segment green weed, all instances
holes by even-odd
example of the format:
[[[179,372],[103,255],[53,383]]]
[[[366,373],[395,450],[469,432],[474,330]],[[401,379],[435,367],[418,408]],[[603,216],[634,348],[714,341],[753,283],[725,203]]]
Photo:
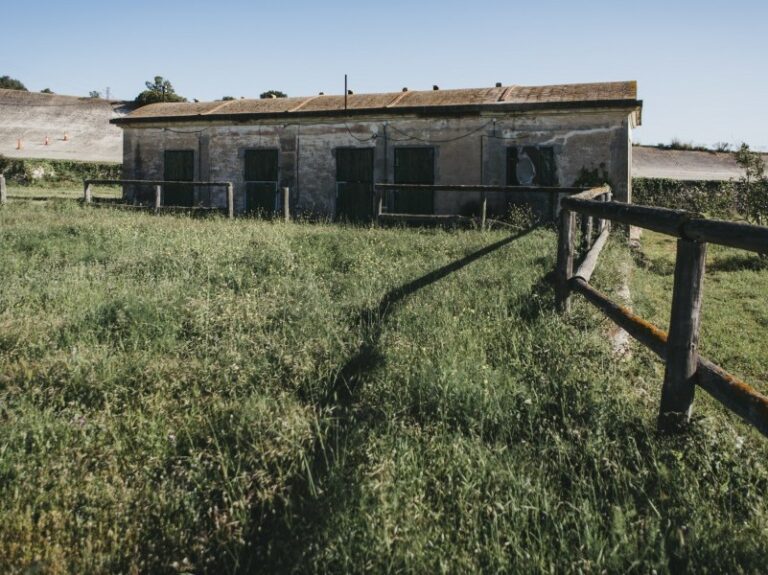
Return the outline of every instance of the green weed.
[[[553,311],[551,286],[542,278],[554,268],[555,235],[545,228],[522,233],[369,228],[140,214],[61,203],[12,202],[0,210],[0,571],[9,573],[140,572],[162,573],[283,572],[761,572],[768,563],[768,449],[763,438],[699,394],[695,411],[705,417],[683,437],[660,437],[655,432],[661,366],[639,349],[632,360],[617,360],[606,338],[607,322],[577,297],[573,316],[565,321]],[[715,343],[730,328],[728,312],[763,321],[757,291],[766,271],[748,268],[709,275],[705,300],[705,350],[724,365],[756,376],[766,372],[756,344],[722,342],[734,357],[723,357]],[[650,318],[667,314],[668,268],[660,265],[635,270],[637,308]],[[616,243],[605,253],[595,280],[606,292],[618,287],[628,252]],[[745,274],[737,287],[713,282],[725,273]],[[734,299],[733,307],[712,316],[718,297]]]

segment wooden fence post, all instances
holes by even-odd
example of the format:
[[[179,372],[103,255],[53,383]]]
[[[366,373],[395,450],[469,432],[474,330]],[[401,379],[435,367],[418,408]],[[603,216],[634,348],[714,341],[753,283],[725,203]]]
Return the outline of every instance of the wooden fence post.
[[[582,250],[586,253],[591,248],[592,244],[593,220],[593,216],[581,215],[581,246]]]
[[[162,185],[155,185],[155,200],[154,209],[155,213],[158,213],[162,204]]]
[[[383,204],[384,194],[381,190],[377,191],[376,215],[376,224],[379,225],[380,223],[380,218],[382,214],[383,210]]]
[[[283,187],[283,212],[284,220],[286,223],[290,222],[290,189],[287,187]]]
[[[0,205],[5,205],[7,202],[7,195],[6,180],[4,175],[0,173]]]
[[[84,183],[84,200],[86,204],[88,204],[92,203],[92,186],[90,182],[86,180]]]
[[[597,227],[597,233],[600,234],[605,228],[606,224],[606,220],[602,218],[598,218]],[[598,198],[596,198],[598,201],[605,202],[607,201],[607,194],[604,194]]]
[[[698,360],[698,347],[703,281],[705,271],[706,243],[683,239],[677,241],[677,251],[669,335],[667,345],[665,373],[658,424],[661,431],[674,431],[689,421],[694,396],[696,375]]]
[[[562,313],[568,313],[570,310],[570,293],[569,280],[573,274],[574,260],[574,233],[576,222],[576,213],[564,208],[560,210],[556,277],[556,301],[558,309]]]
[[[486,228],[487,214],[487,195],[485,191],[483,191],[481,200],[482,204],[481,211],[481,229],[483,232]]]
[[[550,199],[551,207],[550,205],[552,220],[557,222],[558,218],[559,212],[558,212],[560,200],[560,193],[552,193],[550,195]]]
[[[234,217],[234,188],[231,182],[227,184],[227,202],[228,218],[233,219]]]

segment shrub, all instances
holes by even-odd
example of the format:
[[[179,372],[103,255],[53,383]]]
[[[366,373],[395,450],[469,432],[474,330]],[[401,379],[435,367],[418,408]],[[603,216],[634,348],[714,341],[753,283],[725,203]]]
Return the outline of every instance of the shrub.
[[[735,155],[737,163],[744,169],[744,176],[738,180],[740,184],[738,198],[742,213],[748,221],[761,225],[768,215],[768,178],[765,174],[765,165],[761,154],[751,151],[747,144],[743,143]]]
[[[28,91],[24,84],[18,80],[5,75],[0,78],[0,88],[24,91]]]
[[[637,204],[650,205],[674,209],[682,209],[706,214],[712,216],[729,218],[740,212],[737,194],[738,183],[730,181],[685,181],[666,179],[634,178],[633,183],[633,202]]]
[[[47,185],[80,184],[85,179],[91,178],[106,179],[120,179],[122,166],[118,164],[93,162],[83,162],[67,160],[49,160],[8,158],[0,155],[0,171],[6,178],[8,182],[18,185]]]

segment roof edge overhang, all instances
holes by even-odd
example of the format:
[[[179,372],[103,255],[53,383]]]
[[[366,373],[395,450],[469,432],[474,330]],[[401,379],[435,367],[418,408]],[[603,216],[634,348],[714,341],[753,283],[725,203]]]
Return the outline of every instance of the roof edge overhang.
[[[424,117],[467,116],[498,113],[503,114],[554,111],[572,111],[605,109],[626,110],[632,117],[633,127],[640,125],[643,101],[636,100],[600,100],[576,102],[559,102],[511,104],[485,104],[391,108],[373,108],[338,110],[305,111],[299,110],[291,112],[226,114],[203,114],[170,116],[126,117],[111,119],[110,123],[121,126],[129,126],[146,124],[197,122],[229,122],[238,123],[263,120],[306,118],[323,118],[343,120],[347,118],[376,115],[394,116],[405,115],[413,115]]]

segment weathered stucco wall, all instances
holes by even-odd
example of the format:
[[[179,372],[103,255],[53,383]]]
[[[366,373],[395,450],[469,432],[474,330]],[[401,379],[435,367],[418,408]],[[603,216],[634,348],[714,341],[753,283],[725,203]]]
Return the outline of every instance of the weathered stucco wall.
[[[611,181],[617,201],[631,201],[631,167],[630,112],[618,110],[585,110],[518,115],[476,115],[469,117],[445,118],[409,116],[314,120],[302,118],[300,122],[282,123],[274,120],[236,124],[205,122],[174,123],[172,128],[159,124],[124,127],[124,172],[127,179],[163,179],[164,150],[195,150],[195,180],[234,181],[236,210],[245,210],[244,156],[247,149],[270,148],[279,150],[279,187],[290,187],[294,209],[333,216],[336,206],[336,147],[374,148],[374,178],[376,182],[393,182],[395,147],[432,146],[435,151],[435,184],[507,184],[507,148],[528,146],[551,147],[554,153],[558,186],[572,186],[583,169],[603,169]],[[479,199],[468,194],[443,192],[435,196],[435,213],[457,213]],[[217,190],[210,196],[215,205],[225,206],[224,190]],[[490,201],[502,206],[502,198],[497,194]],[[207,199],[207,191],[199,190],[200,200]]]

